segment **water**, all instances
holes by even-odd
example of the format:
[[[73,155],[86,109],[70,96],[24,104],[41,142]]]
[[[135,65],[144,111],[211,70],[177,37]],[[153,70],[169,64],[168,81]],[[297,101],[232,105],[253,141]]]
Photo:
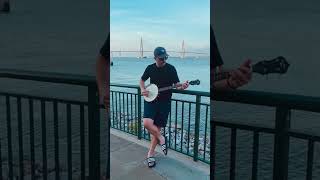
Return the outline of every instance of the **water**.
[[[289,68],[288,73],[282,76],[272,75],[265,77],[258,75],[254,75],[251,84],[240,89],[242,89],[311,96],[320,97],[320,84],[318,83],[319,69],[319,60],[318,45],[320,42],[320,35],[319,37],[320,26],[318,22],[320,18],[320,3],[316,0],[305,1],[289,0],[275,1],[277,0],[259,1],[250,0],[236,1],[226,0],[228,1],[215,1],[212,6],[211,10],[214,14],[212,19],[219,48],[225,62],[225,66],[230,68],[238,66],[245,58],[250,58],[256,62],[260,60],[273,58],[280,55],[285,56],[291,65]],[[215,117],[220,120],[248,124],[256,124],[265,127],[274,127],[274,108],[254,106],[241,105],[234,103],[227,103],[215,102]],[[237,179],[250,179],[251,169],[251,161],[252,133],[241,131],[237,138],[237,166],[236,175]],[[289,167],[289,179],[305,179],[307,145],[306,141],[297,140],[292,138],[290,144]],[[226,129],[220,128],[217,133],[218,134],[217,147],[217,179],[227,179],[229,172],[229,155],[230,131]],[[260,148],[258,171],[258,175],[259,179],[272,179],[273,148],[273,136],[264,133],[260,139]],[[320,117],[319,113],[311,113],[300,111],[292,111],[291,128],[311,134],[319,135],[320,123]],[[320,149],[319,143],[315,145],[315,154],[313,179],[320,179],[320,174],[319,155]]]
[[[205,57],[193,58],[187,57],[183,59],[179,58],[170,57],[166,62],[172,64],[176,69],[181,83],[187,80],[193,80],[198,79],[202,82],[197,86],[189,86],[188,90],[202,91],[209,92],[210,90],[210,62],[209,57]],[[140,59],[132,57],[114,57],[113,60],[114,65],[111,68],[110,75],[110,79],[111,83],[127,84],[134,85],[139,85],[139,81],[146,67],[150,64],[154,63],[156,60],[149,58],[144,59]],[[148,80],[146,84],[148,84]]]

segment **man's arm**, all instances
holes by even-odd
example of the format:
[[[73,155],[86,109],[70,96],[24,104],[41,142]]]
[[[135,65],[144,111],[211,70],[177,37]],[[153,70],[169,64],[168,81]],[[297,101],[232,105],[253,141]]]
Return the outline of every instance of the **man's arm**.
[[[227,79],[223,80],[217,81],[213,83],[213,89],[216,90],[232,90],[235,88],[231,88],[228,84]]]
[[[189,84],[187,80],[185,83],[180,83],[180,82],[177,71],[176,70],[174,66],[172,70],[173,71],[172,74],[173,72],[172,76],[172,80],[174,88],[178,89],[179,90],[183,90],[187,88],[188,88]]]
[[[228,79],[224,79],[217,81],[213,81],[212,85],[214,90],[232,90],[235,88],[231,88],[230,85],[229,83],[228,85]],[[211,72],[211,78],[215,79],[214,78],[216,74],[218,72],[216,71],[221,72],[223,71],[223,66],[222,65],[217,67],[212,71]]]
[[[141,92],[145,90],[145,80],[144,82],[141,78],[139,83],[141,91]]]
[[[141,78],[139,84],[140,85],[141,93],[143,96],[148,96],[148,92],[145,87],[145,80],[144,82]]]
[[[184,83],[182,83],[178,82],[174,84],[174,87],[179,90],[183,90],[187,88],[188,88],[189,84],[189,82],[187,81]]]
[[[110,89],[109,82],[109,72],[108,70],[110,69],[108,64],[106,63],[108,62],[102,55],[98,56],[96,64],[96,79],[97,83],[100,102],[101,102],[104,100],[105,107],[109,105],[105,104],[109,102],[104,99],[109,97],[106,93],[107,91],[108,93]]]
[[[181,90],[182,88],[182,84],[179,82],[178,82],[174,84],[174,86],[176,89]]]
[[[251,79],[252,71],[251,73],[250,66],[250,60],[246,60],[238,69],[236,69],[230,72],[230,77],[227,79],[222,80],[214,82],[213,84],[213,88],[216,90],[233,90],[238,88],[248,83]],[[215,72],[216,71],[213,71],[213,76]],[[218,68],[221,69],[221,67]]]

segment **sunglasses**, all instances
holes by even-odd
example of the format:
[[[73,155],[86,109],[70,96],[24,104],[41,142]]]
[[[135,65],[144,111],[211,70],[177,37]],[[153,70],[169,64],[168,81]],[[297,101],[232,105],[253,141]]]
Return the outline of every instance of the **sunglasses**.
[[[165,58],[157,58],[161,61],[163,61],[168,59],[168,57],[163,57]]]

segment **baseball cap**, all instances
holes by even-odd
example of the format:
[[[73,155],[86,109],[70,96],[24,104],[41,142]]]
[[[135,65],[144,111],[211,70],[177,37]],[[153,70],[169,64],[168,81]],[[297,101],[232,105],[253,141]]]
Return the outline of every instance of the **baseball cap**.
[[[156,49],[155,47],[154,54],[155,59],[156,57],[163,58],[167,58],[169,56],[166,51],[165,48],[161,47],[157,47]]]

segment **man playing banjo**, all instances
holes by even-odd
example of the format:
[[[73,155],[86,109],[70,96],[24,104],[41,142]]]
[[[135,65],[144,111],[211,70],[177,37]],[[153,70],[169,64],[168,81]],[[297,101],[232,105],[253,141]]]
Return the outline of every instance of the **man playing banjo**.
[[[151,137],[151,142],[149,150],[147,156],[148,167],[152,167],[156,164],[154,156],[155,154],[155,149],[158,143],[161,145],[162,150],[165,155],[167,154],[166,138],[161,135],[161,127],[165,127],[167,123],[167,119],[171,109],[171,102],[172,92],[170,89],[160,93],[154,101],[150,102],[144,101],[144,113],[143,120],[144,126],[152,136]],[[154,51],[154,55],[155,63],[148,65],[143,74],[140,81],[140,88],[143,96],[148,97],[149,93],[145,85],[145,81],[149,79],[151,84],[155,84],[158,88],[165,87],[173,85],[174,88],[183,90],[188,88],[189,84],[187,80],[185,83],[180,84],[177,72],[174,66],[166,62],[168,55],[164,47],[157,47]]]

